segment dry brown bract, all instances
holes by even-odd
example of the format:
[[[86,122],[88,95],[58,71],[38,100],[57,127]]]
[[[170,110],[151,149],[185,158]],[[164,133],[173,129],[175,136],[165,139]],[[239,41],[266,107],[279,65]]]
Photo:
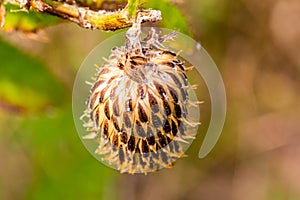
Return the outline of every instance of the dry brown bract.
[[[184,150],[183,146],[191,142],[193,138],[188,128],[199,124],[189,121],[188,111],[188,107],[195,103],[189,101],[188,90],[192,88],[188,84],[186,73],[190,68],[186,68],[181,60],[179,59],[177,54],[164,48],[162,44],[165,40],[172,38],[175,34],[173,33],[160,37],[153,28],[144,39],[140,42],[140,33],[134,25],[127,33],[126,46],[115,47],[107,61],[100,67],[94,84],[90,91],[90,95],[87,101],[87,108],[84,115],[88,120],[85,124],[89,133],[85,138],[98,140],[99,145],[95,152],[103,157],[108,164],[113,166],[122,172],[135,173],[145,173],[155,171],[161,168],[167,167],[171,167],[176,160],[184,155]]]

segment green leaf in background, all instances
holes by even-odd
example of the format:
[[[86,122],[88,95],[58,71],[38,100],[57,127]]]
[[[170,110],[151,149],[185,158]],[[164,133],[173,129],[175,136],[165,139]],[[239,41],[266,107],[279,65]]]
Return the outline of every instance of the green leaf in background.
[[[115,179],[119,173],[115,170],[113,170],[100,163],[92,157],[82,144],[74,126],[72,115],[71,104],[63,107],[51,116],[30,117],[23,120],[16,132],[16,141],[24,147],[34,169],[34,180],[26,195],[28,199],[107,199],[113,199]]]
[[[20,30],[26,32],[33,32],[51,25],[57,24],[60,20],[56,17],[45,14],[32,11],[24,12],[26,11],[20,11],[20,7],[19,7],[15,5],[5,4],[6,9],[6,13],[4,27],[0,29],[1,30],[5,30],[9,31],[14,30]]]
[[[127,0],[75,0],[76,4],[83,7],[89,7],[89,9],[94,10],[101,10],[112,11],[124,8],[126,6],[127,2]]]
[[[30,56],[20,51],[8,44],[0,40],[0,100],[7,103],[24,109],[29,112],[35,112],[47,109],[49,107],[57,106],[63,104],[66,99],[65,89],[57,79],[39,62]]]
[[[128,0],[128,11],[130,16],[135,16],[136,14],[137,8],[140,1],[141,0]]]
[[[170,0],[162,0],[160,1],[146,1],[142,3],[143,7],[147,8],[158,9],[156,10],[161,10],[162,16],[161,26],[164,28],[167,28],[182,32],[183,33],[189,35],[191,35],[186,19],[186,18],[183,13],[170,2]]]
[[[44,65],[28,54],[23,52],[0,40],[0,101],[10,102],[9,104],[25,108],[29,115],[16,115],[10,112],[1,112],[1,103],[0,107],[0,147],[5,145],[9,156],[13,156],[11,163],[20,162],[20,174],[28,172],[30,173],[21,177],[17,176],[12,177],[13,181],[16,188],[21,187],[22,191],[20,192],[5,181],[0,182],[0,199],[105,199],[116,199],[115,187],[119,172],[111,169],[100,163],[87,151],[81,142],[74,125],[71,106],[71,91],[64,88],[62,84],[52,74]],[[15,174],[14,169],[4,166],[3,174]],[[21,158],[25,159],[28,164],[24,164],[21,159],[16,156],[18,152],[22,152]],[[52,112],[41,112],[48,108],[56,107]],[[16,177],[24,182],[19,183]],[[22,168],[27,166],[27,170]],[[13,150],[17,153],[12,154]]]

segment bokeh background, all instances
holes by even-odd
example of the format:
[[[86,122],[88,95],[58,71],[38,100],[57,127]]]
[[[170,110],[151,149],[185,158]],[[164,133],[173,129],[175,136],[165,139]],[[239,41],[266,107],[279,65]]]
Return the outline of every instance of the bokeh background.
[[[91,156],[82,144],[74,125],[71,106],[73,82],[77,71],[84,59],[93,48],[102,41],[115,33],[85,30],[74,24],[64,22],[44,29],[36,33],[23,33],[19,31],[2,31],[0,38],[0,199],[81,199],[138,200],[142,199],[171,200],[191,199],[208,200],[296,200],[300,199],[300,36],[300,0],[294,0],[200,0],[174,0],[170,2],[165,0],[156,2],[152,1],[143,6],[162,9],[164,22],[160,25],[187,33],[202,44],[216,62],[223,77],[227,94],[227,117],[223,132],[218,143],[210,154],[203,159],[198,159],[197,154],[209,122],[210,108],[204,104],[201,115],[203,123],[199,130],[197,138],[188,151],[188,157],[179,160],[173,168],[146,175],[132,175],[122,174],[101,164]],[[209,97],[204,95],[203,100],[209,102]]]

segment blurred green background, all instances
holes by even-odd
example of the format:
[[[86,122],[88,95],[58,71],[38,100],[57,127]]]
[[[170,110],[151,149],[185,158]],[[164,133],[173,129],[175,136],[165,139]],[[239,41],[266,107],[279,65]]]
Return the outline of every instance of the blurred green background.
[[[91,156],[82,144],[75,129],[71,110],[73,80],[82,61],[95,46],[114,33],[85,30],[71,23],[63,23],[48,27],[37,33],[2,32],[0,39],[0,199],[84,199],[175,200],[188,199],[211,200],[219,199],[226,200],[300,200],[300,43],[300,0],[233,0],[171,0],[172,6],[167,0],[159,2],[152,1],[144,6],[161,9],[163,14],[162,26],[188,33],[202,44],[216,62],[223,77],[226,88],[228,104],[227,120],[219,142],[211,153],[205,159],[198,159],[197,154],[204,134],[207,128],[210,108],[203,106],[202,112],[203,124],[199,129],[198,138],[186,153],[190,156],[179,160],[174,167],[144,176],[122,174],[101,164]],[[206,95],[203,100],[210,101]]]

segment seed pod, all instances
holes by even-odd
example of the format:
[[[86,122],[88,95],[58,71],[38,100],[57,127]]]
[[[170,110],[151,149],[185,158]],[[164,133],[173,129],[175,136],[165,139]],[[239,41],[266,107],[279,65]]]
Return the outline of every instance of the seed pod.
[[[134,44],[131,48],[128,45],[114,48],[106,63],[101,66],[99,70],[94,84],[90,91],[90,95],[86,103],[87,107],[85,111],[85,116],[89,118],[85,125],[93,138],[97,138],[99,145],[96,150],[96,154],[103,155],[103,159],[122,172],[135,173],[145,173],[155,171],[161,168],[174,166],[173,165],[176,160],[184,155],[184,150],[183,145],[192,139],[191,134],[188,130],[190,126],[195,126],[199,124],[191,122],[189,118],[188,108],[191,103],[188,94],[189,86],[186,75],[187,69],[176,53],[168,50],[162,44],[166,39],[171,38],[174,34],[161,37],[152,29],[144,40],[138,41],[138,45]]]

